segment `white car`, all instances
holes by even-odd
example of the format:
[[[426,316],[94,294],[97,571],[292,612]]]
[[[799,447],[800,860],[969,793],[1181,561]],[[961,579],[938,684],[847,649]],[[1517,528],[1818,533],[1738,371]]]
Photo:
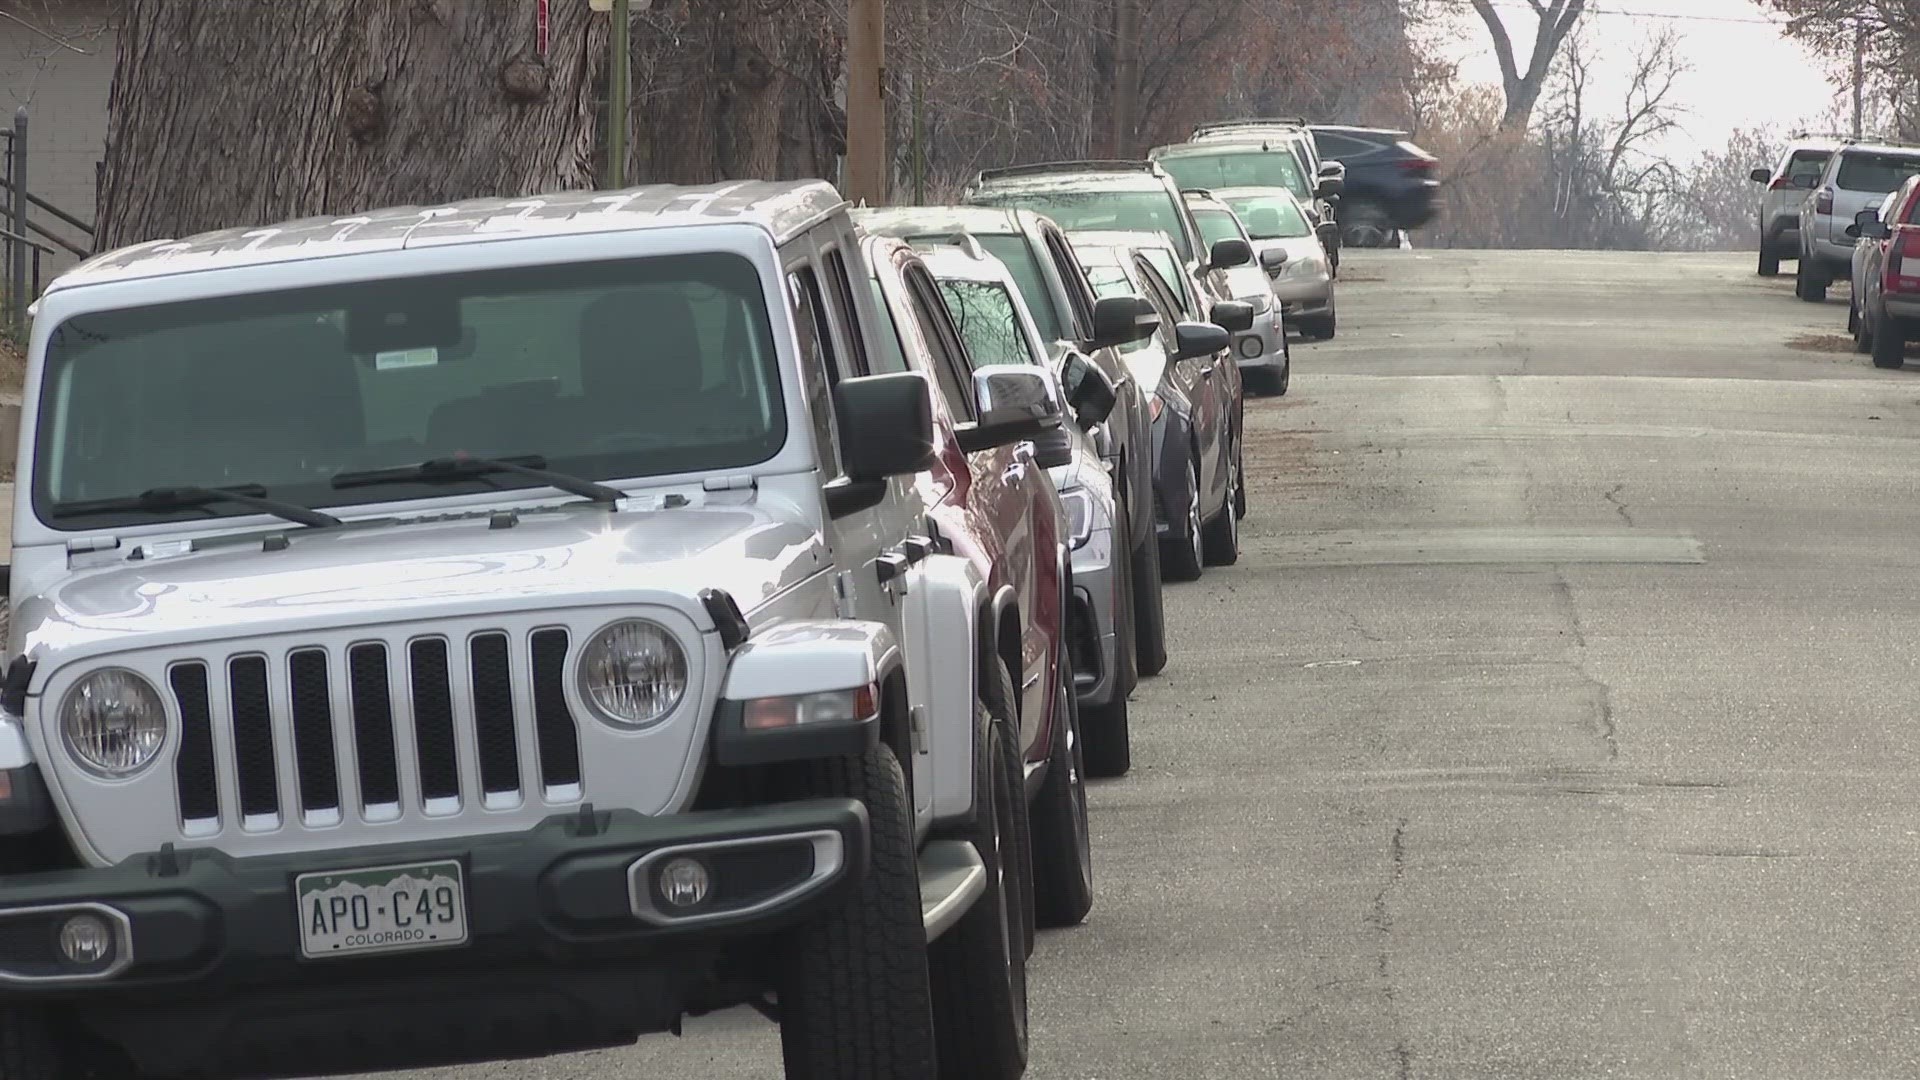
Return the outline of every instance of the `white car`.
[[[1850,272],[1855,241],[1847,232],[1859,212],[1876,206],[1911,175],[1920,174],[1920,147],[1878,143],[1849,143],[1836,150],[1826,164],[1813,190],[1807,193],[1799,212],[1800,258],[1796,268],[1796,296],[1807,302],[1823,302],[1832,281]]]
[[[1337,331],[1336,285],[1330,259],[1305,212],[1290,191],[1282,188],[1247,187],[1215,190],[1214,196],[1231,207],[1245,225],[1256,251],[1256,261],[1267,271],[1274,296],[1280,301],[1286,320],[1307,338],[1332,339]]]
[[[743,182],[401,208],[142,244],[96,257],[52,283],[33,320],[14,507],[7,676],[0,686],[0,833],[15,841],[0,889],[0,1028],[10,1080],[76,1076],[100,1054],[154,1076],[316,1075],[469,1062],[620,1044],[709,1010],[778,998],[786,1076],[826,1080],[891,1062],[889,1075],[1017,1077],[1025,1062],[1026,835],[1019,716],[980,688],[1016,628],[973,564],[927,526],[935,434],[930,378],[919,369],[868,374],[881,325],[847,204],[829,184]],[[1060,424],[1039,372],[978,377],[969,447],[1012,446]],[[1042,786],[1074,781],[1057,754],[1037,764]]]
[[[1752,181],[1767,185],[1759,204],[1760,245],[1758,267],[1759,276],[1776,276],[1781,260],[1797,260],[1801,254],[1800,209],[1807,192],[1816,186],[1832,153],[1846,143],[1845,139],[1801,137],[1789,145],[1773,168],[1756,168],[1749,174]]]

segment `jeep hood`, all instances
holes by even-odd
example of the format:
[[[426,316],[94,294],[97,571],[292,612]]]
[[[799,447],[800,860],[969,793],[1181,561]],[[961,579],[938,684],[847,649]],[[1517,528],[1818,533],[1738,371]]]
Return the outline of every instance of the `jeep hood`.
[[[44,594],[24,599],[14,614],[27,650],[119,650],[180,638],[207,640],[302,629],[381,623],[488,612],[632,602],[673,603],[702,625],[709,623],[696,598],[701,589],[724,589],[748,612],[828,566],[827,550],[813,527],[752,504],[620,512],[577,506],[523,514],[512,527],[494,528],[485,517],[321,531],[289,531],[287,548],[270,552],[254,541],[189,554],[128,561],[78,572]]]

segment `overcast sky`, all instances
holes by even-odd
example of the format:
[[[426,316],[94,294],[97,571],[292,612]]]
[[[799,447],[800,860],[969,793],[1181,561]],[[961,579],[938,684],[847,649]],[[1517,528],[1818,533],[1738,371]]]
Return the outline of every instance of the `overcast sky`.
[[[1703,146],[1718,145],[1737,127],[1773,125],[1786,130],[1815,123],[1835,105],[1850,100],[1842,89],[1829,82],[1824,66],[1782,35],[1777,25],[1754,0],[1591,0],[1586,26],[1599,92],[1607,102],[1619,101],[1632,46],[1666,24],[1676,29],[1693,68],[1679,89],[1688,110],[1684,135],[1671,141],[1667,152],[1676,158],[1693,156]],[[1452,47],[1466,77],[1499,85],[1499,72],[1483,26],[1461,0],[1463,12]],[[1536,22],[1523,0],[1494,0],[1506,20],[1523,64]]]

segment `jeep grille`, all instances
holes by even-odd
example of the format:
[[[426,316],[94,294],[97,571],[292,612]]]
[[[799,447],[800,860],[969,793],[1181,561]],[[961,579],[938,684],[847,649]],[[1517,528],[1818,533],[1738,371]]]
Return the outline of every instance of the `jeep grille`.
[[[504,630],[473,633],[459,652],[442,636],[420,636],[401,643],[359,642],[340,653],[320,645],[297,647],[276,658],[258,652],[230,655],[217,669],[227,691],[224,715],[215,716],[208,661],[188,660],[170,665],[167,678],[182,720],[181,747],[175,762],[178,807],[187,836],[218,831],[222,799],[214,744],[220,734],[230,742],[237,816],[246,829],[275,828],[283,805],[297,809],[302,826],[325,827],[338,823],[349,809],[371,823],[400,818],[403,760],[428,816],[457,814],[468,799],[490,809],[517,806],[523,798],[523,757],[531,753],[548,802],[578,798],[582,778],[577,729],[562,686],[570,641],[566,629],[544,628],[526,635],[524,665],[513,662],[514,639]],[[520,746],[515,701],[530,701],[535,746]],[[392,696],[396,684],[407,694],[412,731],[397,726]],[[455,679],[462,679],[472,707],[464,717],[455,709]],[[404,658],[399,680],[389,668],[396,654]],[[516,687],[519,671],[530,674],[530,687]],[[471,763],[471,774],[463,781],[462,758]]]

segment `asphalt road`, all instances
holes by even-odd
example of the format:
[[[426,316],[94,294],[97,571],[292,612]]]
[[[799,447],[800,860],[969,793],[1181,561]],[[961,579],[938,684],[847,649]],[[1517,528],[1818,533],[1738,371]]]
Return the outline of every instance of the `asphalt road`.
[[[1241,562],[1169,595],[1173,663],[1135,697],[1135,773],[1092,791],[1099,901],[1085,927],[1044,935],[1032,967],[1032,1077],[1065,1078],[1919,1077],[1920,729],[1914,717],[1920,541],[1920,365],[1884,373],[1838,347],[1846,295],[1818,309],[1792,300],[1788,279],[1761,282],[1743,257],[1354,251],[1347,260],[1339,340],[1298,349],[1293,396],[1249,404],[1247,461],[1254,501]],[[720,1014],[630,1049],[444,1072],[446,1076],[776,1078],[777,1033],[752,1014]]]

